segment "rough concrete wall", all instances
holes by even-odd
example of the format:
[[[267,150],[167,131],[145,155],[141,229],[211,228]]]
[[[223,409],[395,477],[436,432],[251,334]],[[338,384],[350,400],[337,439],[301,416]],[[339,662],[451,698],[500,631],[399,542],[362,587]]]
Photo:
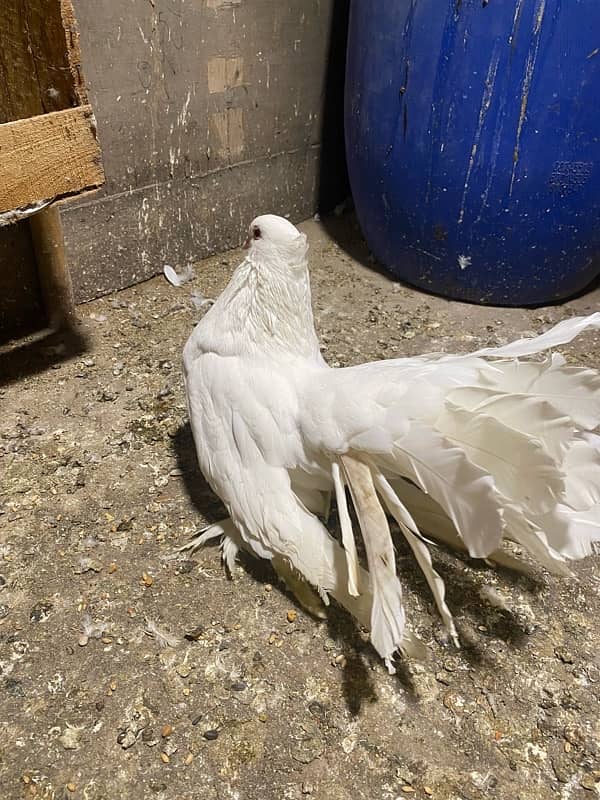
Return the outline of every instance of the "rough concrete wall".
[[[83,65],[97,119],[108,183],[100,193],[68,205],[63,211],[68,257],[78,302],[147,278],[159,272],[165,263],[176,265],[237,245],[254,214],[272,211],[290,215],[293,220],[305,218],[315,210],[318,187],[321,118],[327,72],[331,18],[335,0],[295,0],[285,3],[266,0],[74,0],[81,32]]]

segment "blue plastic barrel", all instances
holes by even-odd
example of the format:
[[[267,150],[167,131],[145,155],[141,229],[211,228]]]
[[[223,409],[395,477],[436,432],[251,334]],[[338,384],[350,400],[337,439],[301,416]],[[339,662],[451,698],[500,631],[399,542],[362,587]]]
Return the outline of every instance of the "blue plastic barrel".
[[[561,299],[582,290],[600,271],[600,0],[352,0],[346,76],[345,120],[348,167],[359,222],[374,256],[400,279],[435,293],[479,303],[530,305]]]

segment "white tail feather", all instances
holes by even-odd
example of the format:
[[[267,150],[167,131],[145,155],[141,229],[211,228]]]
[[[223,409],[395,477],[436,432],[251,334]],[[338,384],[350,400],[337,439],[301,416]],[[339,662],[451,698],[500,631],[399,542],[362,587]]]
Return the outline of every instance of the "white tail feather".
[[[393,457],[377,457],[385,471],[408,477],[442,506],[463,539],[470,554],[475,557],[486,557],[499,547],[503,534],[503,525],[501,504],[491,476],[481,468],[470,461],[463,449],[453,444],[442,434],[415,421],[407,434],[395,443]]]
[[[522,393],[505,393],[492,388],[477,386],[467,386],[450,392],[447,396],[448,401],[471,412],[484,413],[494,418],[509,427],[540,440],[543,445],[553,458],[560,462],[569,444],[575,436],[575,427],[571,418],[561,413],[548,401]]]
[[[600,436],[585,433],[579,440],[575,441],[566,454],[564,459],[565,485],[564,499],[566,504],[576,510],[585,510],[600,503]]]
[[[568,576],[572,574],[565,562],[563,555],[549,544],[544,533],[524,517],[519,509],[509,505],[505,509],[505,518],[507,525],[507,537],[524,547],[539,563],[552,573]]]
[[[544,333],[538,336],[520,339],[503,346],[484,348],[467,355],[500,357],[507,358],[517,358],[535,354],[570,342],[579,334],[589,328],[600,328],[600,311],[585,317],[573,317],[560,322]]]
[[[343,455],[340,460],[353,501],[361,529],[366,551],[373,597],[371,616],[371,640],[375,648],[385,660],[389,671],[393,672],[391,660],[395,651],[400,648],[405,632],[405,616],[403,607],[401,586],[396,574],[395,557],[393,545],[387,519],[377,496],[369,466],[349,455]]]
[[[563,477],[554,460],[537,439],[513,429],[491,416],[477,411],[472,412],[447,402],[436,423],[436,428],[445,436],[462,447],[471,461],[493,476],[495,486],[500,493],[536,513],[542,513],[551,509],[564,489]]]
[[[332,474],[340,523],[342,534],[342,543],[346,553],[348,568],[348,591],[350,595],[358,596],[359,592],[358,581],[358,558],[351,520],[348,509],[344,484],[340,472],[340,466],[336,460],[332,464]]]
[[[393,489],[407,507],[421,531],[426,531],[433,539],[461,552],[466,552],[466,547],[452,523],[441,507],[430,497],[425,494],[412,484],[402,479],[398,479],[393,482]],[[515,558],[501,549],[498,549],[490,554],[485,560],[523,574],[531,574],[532,570],[525,562]]]
[[[522,393],[549,402],[561,413],[570,417],[576,425],[592,430],[600,420],[600,376],[595,371],[578,367],[565,366],[564,361],[560,356],[554,355],[539,363],[527,363],[516,361],[494,363],[495,370],[487,376],[498,391]]]
[[[539,519],[539,525],[543,528],[549,544],[562,555],[570,559],[579,559],[592,555],[600,555],[600,504],[595,505],[588,509],[581,511],[575,511],[564,505],[560,504],[552,511]]]
[[[400,500],[390,484],[381,473],[375,472],[375,482],[389,511],[395,519],[413,552],[418,563],[425,576],[443,621],[455,645],[459,647],[458,636],[452,615],[445,601],[445,587],[442,578],[432,566],[431,554],[419,534],[418,527],[407,509]]]

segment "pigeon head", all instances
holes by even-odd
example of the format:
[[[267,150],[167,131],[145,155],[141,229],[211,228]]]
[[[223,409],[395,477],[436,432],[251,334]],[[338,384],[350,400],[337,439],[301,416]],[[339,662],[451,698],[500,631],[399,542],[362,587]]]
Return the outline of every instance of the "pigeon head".
[[[249,248],[249,256],[260,261],[267,261],[280,260],[291,266],[304,264],[308,247],[306,235],[300,232],[294,225],[284,218],[276,215],[268,214],[256,217],[250,225],[245,247]]]
[[[321,357],[312,314],[310,284],[307,261],[307,237],[286,219],[270,214],[256,217],[250,225],[248,239],[245,244],[248,254],[234,272],[228,285],[196,327],[196,333],[189,348],[191,352],[210,352],[224,356],[261,355],[268,352],[274,357],[295,355],[320,361]]]

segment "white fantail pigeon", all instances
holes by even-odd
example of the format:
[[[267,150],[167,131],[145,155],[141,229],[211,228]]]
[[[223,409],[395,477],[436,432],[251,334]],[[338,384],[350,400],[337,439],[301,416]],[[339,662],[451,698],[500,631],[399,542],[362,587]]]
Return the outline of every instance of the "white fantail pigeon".
[[[464,355],[433,354],[332,369],[322,358],[313,320],[305,236],[284,218],[264,214],[250,225],[248,254],[219,298],[191,333],[183,357],[189,415],[201,471],[227,509],[229,518],[202,531],[189,543],[192,548],[221,535],[225,562],[231,569],[239,547],[270,561],[304,605],[316,613],[331,595],[370,630],[371,641],[391,671],[394,652],[416,653],[422,648],[407,628],[388,515],[395,519],[423,571],[451,637],[457,637],[440,576],[433,570],[425,533],[477,557],[515,566],[517,560],[501,549],[504,538],[514,541],[550,571],[568,573],[568,561],[595,553],[600,541],[600,437],[592,432],[600,422],[600,376],[593,370],[568,365],[556,352],[541,359],[527,359],[569,341],[586,328],[600,326],[600,313],[565,320],[540,336]],[[329,532],[321,520],[335,492],[341,530],[341,545]],[[346,490],[356,512],[366,555],[366,569],[360,564]]]

